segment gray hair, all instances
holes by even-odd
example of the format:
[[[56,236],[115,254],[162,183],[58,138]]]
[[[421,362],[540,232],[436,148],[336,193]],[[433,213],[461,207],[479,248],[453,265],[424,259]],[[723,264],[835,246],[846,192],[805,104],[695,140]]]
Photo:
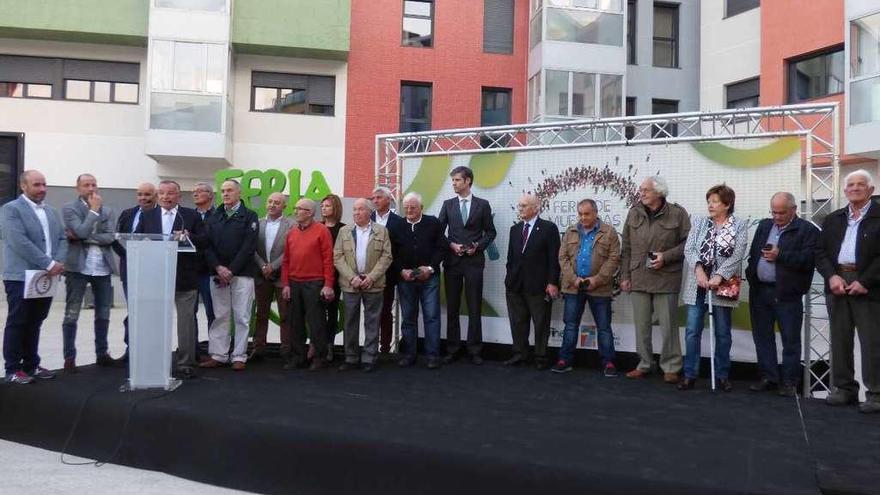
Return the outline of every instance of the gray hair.
[[[393,199],[391,191],[389,188],[382,186],[377,186],[373,191],[372,190],[373,194],[380,193],[385,196]]]
[[[241,191],[241,184],[236,180],[232,179],[228,179],[224,181],[223,184],[228,183],[233,183],[235,188],[237,191]]]
[[[357,205],[359,202],[363,204],[372,212],[376,209],[374,204],[370,199],[366,198],[359,198],[355,200],[353,205]]]
[[[859,176],[864,177],[867,183],[868,187],[873,187],[874,183],[872,175],[868,171],[864,169],[858,169],[846,175],[843,182],[844,186],[848,183],[850,179]]]
[[[781,191],[776,193],[771,197],[771,201],[777,197],[781,197],[785,199],[788,208],[797,208],[797,201],[793,194],[785,191]]]
[[[214,190],[213,185],[206,182],[198,182],[193,185],[193,190],[204,189],[208,191],[213,197],[214,194]]]
[[[317,207],[317,203],[313,200],[306,198],[302,198],[295,204],[300,205],[298,204],[303,203],[308,209],[314,213],[315,212]]]
[[[404,196],[403,201],[404,205],[407,201],[411,200],[415,200],[420,206],[423,206],[423,199],[421,195],[417,192],[413,191],[408,193]]]
[[[645,179],[651,182],[656,193],[665,198],[667,197],[669,190],[667,181],[662,177],[657,175],[646,178],[648,179]]]
[[[598,213],[598,208],[597,204],[594,199],[586,198],[578,202],[577,207],[577,209],[580,209],[583,205],[587,204],[591,206],[594,211]]]

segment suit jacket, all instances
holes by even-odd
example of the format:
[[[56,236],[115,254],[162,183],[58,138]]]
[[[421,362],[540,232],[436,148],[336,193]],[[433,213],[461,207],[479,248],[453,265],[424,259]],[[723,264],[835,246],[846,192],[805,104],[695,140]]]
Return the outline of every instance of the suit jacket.
[[[374,282],[371,288],[364,292],[380,292],[384,289],[386,282],[386,272],[392,261],[392,244],[387,229],[376,223],[371,223],[372,232],[369,238],[367,249],[366,270],[365,275],[369,276]],[[357,292],[351,286],[350,280],[358,274],[355,256],[356,245],[354,229],[357,226],[353,223],[342,228],[339,233],[334,249],[334,265],[339,274],[339,284],[343,292]]]
[[[523,238],[524,222],[518,222],[511,227],[508,246],[505,283],[507,291],[532,295],[544,294],[547,284],[559,285],[560,270],[559,261],[560,237],[558,229],[554,223],[537,217],[530,231],[523,251]]]
[[[795,216],[787,228],[780,234],[777,246],[779,253],[774,263],[776,272],[776,296],[783,301],[797,300],[809,291],[815,266],[815,250],[819,235],[819,230],[813,224]],[[751,286],[760,283],[757,271],[758,264],[762,257],[762,248],[766,243],[773,225],[773,219],[762,219],[756,230],[750,249],[746,271],[746,278]]]
[[[441,226],[441,230],[446,230],[447,252],[445,263],[450,266],[465,262],[469,262],[472,258],[482,266],[485,262],[483,251],[490,245],[497,235],[492,216],[491,206],[487,200],[473,196],[469,207],[467,219],[462,219],[459,200],[457,196],[444,201],[438,216]],[[474,256],[456,256],[448,246],[452,242],[462,244],[477,243],[477,250]]]
[[[89,208],[79,197],[62,207],[62,212],[65,228],[74,234],[75,240],[69,240],[67,260],[64,265],[67,271],[80,273],[85,269],[87,254],[92,244],[100,247],[104,260],[112,275],[118,272],[112,246],[116,241],[114,236],[116,223],[113,212],[108,206],[101,206],[98,216],[90,212]]]
[[[124,234],[127,233],[133,233],[133,224],[136,213],[140,210],[140,206],[139,205],[123,210],[119,216],[116,225],[116,232]],[[119,275],[124,284],[127,277],[127,270],[126,253],[124,245],[120,241],[115,241],[111,247],[119,257]]]
[[[389,232],[392,243],[392,256],[393,260],[386,273],[386,283],[393,285],[397,283],[397,277],[393,274],[399,274],[399,269],[396,262],[398,256],[399,238],[403,232],[401,229],[406,229],[406,221],[404,218],[392,211],[389,214],[385,227]],[[376,218],[375,210],[370,216],[371,220],[375,222]]]
[[[880,300],[880,204],[874,201],[858,227],[856,246],[856,257],[857,279],[868,291],[866,297],[872,300]],[[848,226],[848,206],[833,212],[827,216],[824,222],[817,247],[816,258],[816,267],[826,281],[826,293],[830,293],[828,279],[837,273],[839,268],[838,259],[840,248]]]
[[[45,252],[46,240],[44,232],[36,214],[26,200],[20,196],[18,198],[3,205],[0,211],[4,248],[4,258],[3,279],[10,281],[25,281],[25,270],[45,270],[53,262],[64,263],[67,257],[68,245],[63,226],[57,210],[44,203],[48,222],[52,254],[51,259]]]
[[[254,256],[254,261],[256,265],[254,282],[258,284],[266,281],[261,268],[268,260],[273,270],[269,280],[273,282],[278,287],[283,287],[286,282],[281,280],[280,274],[283,261],[283,257],[287,236],[290,230],[292,224],[290,219],[282,215],[279,220],[279,225],[277,233],[267,257],[266,248],[266,218],[260,220],[257,246]]]
[[[190,238],[197,250],[197,253],[177,253],[176,291],[189,291],[197,289],[201,259],[208,243],[206,229],[201,217],[194,209],[178,206],[177,214],[173,222],[173,231],[182,230],[188,230]],[[147,234],[162,234],[162,208],[156,207],[142,214],[135,232]]]

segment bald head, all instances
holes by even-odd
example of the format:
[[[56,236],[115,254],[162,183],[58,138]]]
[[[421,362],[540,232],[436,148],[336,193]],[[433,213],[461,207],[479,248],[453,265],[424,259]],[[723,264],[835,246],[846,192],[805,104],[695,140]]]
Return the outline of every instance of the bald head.
[[[272,220],[278,219],[282,214],[287,204],[287,197],[283,194],[279,192],[271,193],[267,199],[266,206],[267,217]]]
[[[773,221],[777,226],[782,227],[789,224],[796,215],[797,211],[797,203],[795,198],[790,192],[777,192],[772,196],[770,204],[772,217]]]
[[[520,219],[525,222],[530,221],[538,215],[540,204],[538,197],[530,193],[522,195],[519,200],[517,206]]]
[[[157,202],[157,194],[156,187],[153,183],[145,182],[138,186],[136,193],[138,203],[143,210],[148,210],[154,208]]]
[[[363,227],[370,223],[370,217],[375,208],[372,202],[366,198],[359,198],[354,201],[352,211],[353,220],[356,225]]]
[[[22,192],[27,198],[36,203],[40,203],[45,199],[46,193],[46,180],[43,174],[36,170],[27,170],[22,173],[19,178],[20,187]]]

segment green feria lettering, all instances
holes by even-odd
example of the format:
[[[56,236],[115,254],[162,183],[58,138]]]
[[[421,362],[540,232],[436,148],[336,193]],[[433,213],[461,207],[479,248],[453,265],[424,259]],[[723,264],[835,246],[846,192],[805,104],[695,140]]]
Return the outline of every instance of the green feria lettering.
[[[223,182],[230,180],[238,180],[241,185],[241,198],[247,208],[253,209],[260,216],[265,215],[265,205],[268,198],[271,194],[276,192],[287,193],[291,199],[286,208],[284,214],[289,215],[293,213],[296,200],[303,197],[317,201],[321,200],[332,192],[322,172],[313,170],[307,188],[301,190],[302,174],[301,169],[289,169],[286,175],[278,169],[258,170],[225,169],[215,172],[216,189],[219,193]],[[219,205],[223,200],[218,192],[215,201]]]

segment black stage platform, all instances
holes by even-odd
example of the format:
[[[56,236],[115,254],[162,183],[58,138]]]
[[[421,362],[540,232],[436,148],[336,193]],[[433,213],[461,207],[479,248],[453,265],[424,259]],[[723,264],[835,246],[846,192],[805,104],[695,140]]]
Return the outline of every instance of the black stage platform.
[[[745,382],[736,383],[734,393],[713,393],[704,389],[680,393],[657,378],[639,381],[603,378],[595,369],[577,369],[566,376],[486,362],[482,368],[460,362],[433,372],[421,367],[400,370],[390,362],[373,373],[283,371],[278,360],[268,360],[237,374],[229,369],[210,370],[171,393],[116,391],[126,376],[122,369],[81,368],[81,373],[27,386],[0,386],[0,438],[60,451],[81,413],[67,451],[80,456],[158,471],[217,485],[265,493],[326,494],[609,494],[764,493],[769,494],[880,493],[880,417],[860,415],[854,407],[830,408],[815,400],[800,401],[747,392]]]

